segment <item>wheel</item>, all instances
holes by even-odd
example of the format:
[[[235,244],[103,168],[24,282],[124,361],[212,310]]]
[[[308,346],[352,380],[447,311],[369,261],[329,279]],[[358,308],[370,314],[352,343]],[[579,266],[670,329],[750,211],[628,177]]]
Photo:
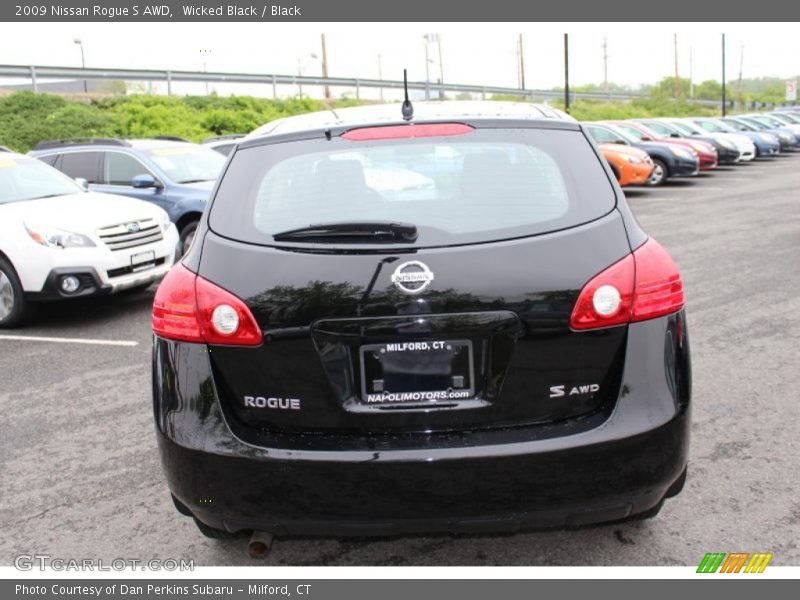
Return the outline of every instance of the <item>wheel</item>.
[[[132,295],[143,291],[147,289],[151,286],[153,282],[149,282],[149,283],[137,285],[126,289],[121,292],[123,294],[128,294]]]
[[[623,184],[622,183],[620,179],[620,174],[617,168],[613,165],[609,165],[617,181],[621,186]]]
[[[173,504],[177,511],[181,514],[185,516],[193,516],[190,510],[179,500],[173,495],[175,494],[170,494]]]
[[[182,256],[187,252],[194,238],[195,233],[200,221],[193,221],[184,226],[180,233],[180,247]]]
[[[17,327],[24,323],[30,312],[30,303],[25,299],[21,283],[13,267],[4,259],[0,257],[0,328],[6,328]]]
[[[227,531],[210,527],[200,521],[196,518],[194,518],[195,523],[200,532],[206,537],[212,539],[234,539],[238,537],[238,535]]]
[[[681,493],[685,485],[687,478],[688,468],[687,466],[679,477],[671,486],[668,490],[665,496],[667,498],[671,498],[676,496]]]
[[[654,167],[653,171],[647,183],[650,186],[658,186],[663,184],[668,177],[669,172],[665,163],[658,159],[653,159]]]
[[[664,501],[663,498],[660,502],[653,507],[643,512],[633,516],[631,520],[637,521],[641,521],[648,520],[653,518],[659,513],[663,506]]]

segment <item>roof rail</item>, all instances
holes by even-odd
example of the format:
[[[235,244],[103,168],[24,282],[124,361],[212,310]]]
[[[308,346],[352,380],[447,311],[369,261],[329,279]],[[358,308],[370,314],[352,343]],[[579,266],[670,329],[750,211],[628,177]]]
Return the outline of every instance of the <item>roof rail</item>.
[[[166,135],[157,135],[152,138],[157,140],[191,143],[186,139],[178,136]]]
[[[39,150],[57,148],[69,146],[90,145],[122,146],[127,147],[131,144],[125,140],[113,138],[75,138],[68,139],[40,141],[33,150]]]
[[[246,134],[234,133],[235,134],[230,134],[214,136],[205,139],[200,143],[204,144],[219,141],[239,139],[245,137]]]

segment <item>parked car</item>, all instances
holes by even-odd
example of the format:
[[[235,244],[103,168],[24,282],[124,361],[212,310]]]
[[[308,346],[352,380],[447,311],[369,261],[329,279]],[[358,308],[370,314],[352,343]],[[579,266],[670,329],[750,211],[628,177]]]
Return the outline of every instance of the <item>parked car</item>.
[[[723,119],[705,118],[695,118],[693,122],[710,133],[738,133],[746,136],[751,139],[756,148],[756,157],[763,157],[772,156],[780,153],[781,149],[780,141],[778,137],[770,133],[739,129],[734,127]]]
[[[708,136],[712,136],[720,140],[724,140],[735,144],[736,148],[739,152],[739,157],[736,162],[746,162],[754,160],[756,155],[756,151],[755,146],[749,138],[743,135],[726,133],[715,133],[709,132],[695,124],[691,119],[684,118],[678,119],[665,119],[666,121],[675,125],[693,137]]]
[[[641,142],[653,141],[677,145],[687,149],[695,153],[699,161],[699,167],[701,171],[706,171],[715,169],[718,164],[718,157],[713,145],[707,143],[699,140],[667,137],[661,135],[642,124],[634,121],[608,121]]]
[[[768,114],[773,117],[774,117],[781,122],[788,124],[800,124],[800,113],[796,112],[773,112]]]
[[[658,119],[635,119],[634,121],[642,124],[660,135],[673,139],[683,139],[701,141],[712,145],[716,151],[718,159],[718,164],[732,164],[738,161],[740,157],[740,153],[736,145],[731,141],[718,139],[709,135],[696,135],[692,134],[691,130],[683,130],[674,124]]]
[[[699,160],[696,153],[688,149],[660,142],[644,142],[634,138],[617,127],[610,124],[593,122],[584,124],[584,129],[594,138],[597,143],[607,143],[625,145],[640,149],[648,153],[653,161],[654,168],[647,185],[657,186],[661,185],[670,178],[677,177],[696,176],[699,172]]]
[[[722,120],[737,130],[744,129],[751,133],[753,132],[777,136],[782,153],[791,151],[795,148],[797,141],[797,137],[791,131],[773,127],[746,116],[738,115],[736,116],[726,117]]]
[[[184,253],[191,243],[198,223],[211,190],[225,162],[225,158],[208,148],[171,138],[146,140],[97,139],[79,140],[60,140],[40,143],[30,154],[44,161],[72,177],[86,179],[91,190],[123,195],[153,203],[167,211],[180,233],[180,247]]]
[[[202,142],[203,145],[221,154],[226,157],[232,152],[236,145],[237,141],[245,137],[245,134],[229,134],[227,135],[215,136],[207,138]]]
[[[690,360],[681,276],[669,254],[639,227],[608,167],[579,124],[528,104],[433,102],[402,110],[399,105],[348,108],[274,123],[238,144],[197,231],[198,240],[159,286],[153,306],[155,419],[162,463],[176,507],[213,538],[254,531],[252,551],[271,534],[367,535],[563,526],[654,516],[664,500],[678,493],[685,482],[690,418]],[[372,168],[433,173],[437,184],[426,197],[394,188],[391,201],[367,185]],[[438,156],[459,156],[459,169],[435,175]],[[667,151],[695,163],[688,151],[670,146]]]
[[[0,156],[0,327],[14,327],[24,323],[34,303],[112,293],[128,289],[144,287],[161,278],[173,264],[178,235],[166,212],[153,205],[133,199],[88,191],[76,182],[55,169],[31,157],[5,152]]]
[[[636,148],[615,144],[604,143],[598,145],[604,157],[609,164],[621,187],[632,185],[646,185],[654,168],[653,161],[647,153]]]
[[[747,115],[740,115],[742,118],[757,122],[765,127],[769,131],[778,133],[779,137],[781,133],[787,134],[787,138],[792,137],[794,142],[792,149],[793,151],[800,143],[800,125],[794,124],[788,124],[777,118],[764,114],[751,114]]]

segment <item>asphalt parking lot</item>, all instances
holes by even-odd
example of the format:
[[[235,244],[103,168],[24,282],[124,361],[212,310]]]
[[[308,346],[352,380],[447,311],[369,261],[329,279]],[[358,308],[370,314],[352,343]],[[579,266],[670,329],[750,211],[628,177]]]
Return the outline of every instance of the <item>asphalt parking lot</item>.
[[[643,226],[669,250],[680,265],[685,282],[694,372],[694,422],[688,484],[682,495],[668,502],[655,520],[572,531],[469,537],[421,537],[371,540],[279,539],[265,564],[388,565],[697,565],[706,552],[772,552],[774,565],[800,565],[800,499],[798,479],[800,392],[800,154],[731,167],[659,188],[627,191],[629,202]],[[49,306],[33,325],[21,330],[0,331],[0,484],[0,565],[12,565],[16,555],[38,553],[64,558],[187,558],[199,565],[262,565],[248,557],[246,539],[220,542],[203,538],[190,520],[177,514],[170,501],[156,450],[151,411],[149,311],[155,286],[146,291],[78,304]],[[123,342],[126,346],[3,338],[8,335]]]

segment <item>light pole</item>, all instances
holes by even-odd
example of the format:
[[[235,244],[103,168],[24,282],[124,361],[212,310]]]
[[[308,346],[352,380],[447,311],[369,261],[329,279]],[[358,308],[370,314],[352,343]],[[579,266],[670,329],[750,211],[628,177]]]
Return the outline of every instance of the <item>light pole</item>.
[[[322,54],[321,61],[322,73],[322,77],[328,79],[328,66],[327,53],[326,36],[323,32],[321,35],[321,46]],[[331,99],[331,94],[330,87],[326,84],[324,87],[324,97],[327,101]]]
[[[435,62],[429,58],[429,45],[433,43],[437,44],[437,48],[439,69],[439,83],[441,86],[439,94],[440,100],[444,100],[444,90],[443,67],[441,43],[441,38],[440,34],[424,34],[425,46],[426,70],[426,100],[430,100],[429,88],[428,84],[430,80],[429,63]]]
[[[81,64],[83,69],[86,69],[84,48],[82,42],[81,38],[74,38],[74,43],[79,46],[81,54]],[[87,81],[84,77],[83,83],[84,93],[88,93],[88,88]]]
[[[569,80],[569,46],[568,33],[564,33],[564,96],[565,112],[570,113],[570,103]]]
[[[725,35],[723,32],[722,37],[722,88],[721,92],[722,100],[722,116],[725,117],[727,112],[726,99],[726,55],[726,46]]]
[[[430,95],[429,86],[430,82],[429,65],[430,61],[429,56],[428,40],[428,36],[426,33],[425,38],[425,70],[426,76],[425,99],[426,101],[430,99]]]
[[[297,73],[300,78],[305,71],[305,67],[303,63],[303,57],[298,57],[297,62]],[[317,54],[312,52],[306,57],[315,60],[320,60],[320,58]],[[298,81],[298,91],[300,96],[302,97],[303,89],[301,81]],[[323,61],[319,61],[323,64],[323,77],[327,77],[326,72],[326,68]],[[328,86],[324,86],[328,89],[328,95],[329,93]],[[328,97],[326,95],[326,100]]]
[[[383,81],[382,68],[382,58],[380,53],[377,54],[378,64],[378,75],[381,82]],[[382,85],[380,88],[380,100],[384,102],[384,90]]]

